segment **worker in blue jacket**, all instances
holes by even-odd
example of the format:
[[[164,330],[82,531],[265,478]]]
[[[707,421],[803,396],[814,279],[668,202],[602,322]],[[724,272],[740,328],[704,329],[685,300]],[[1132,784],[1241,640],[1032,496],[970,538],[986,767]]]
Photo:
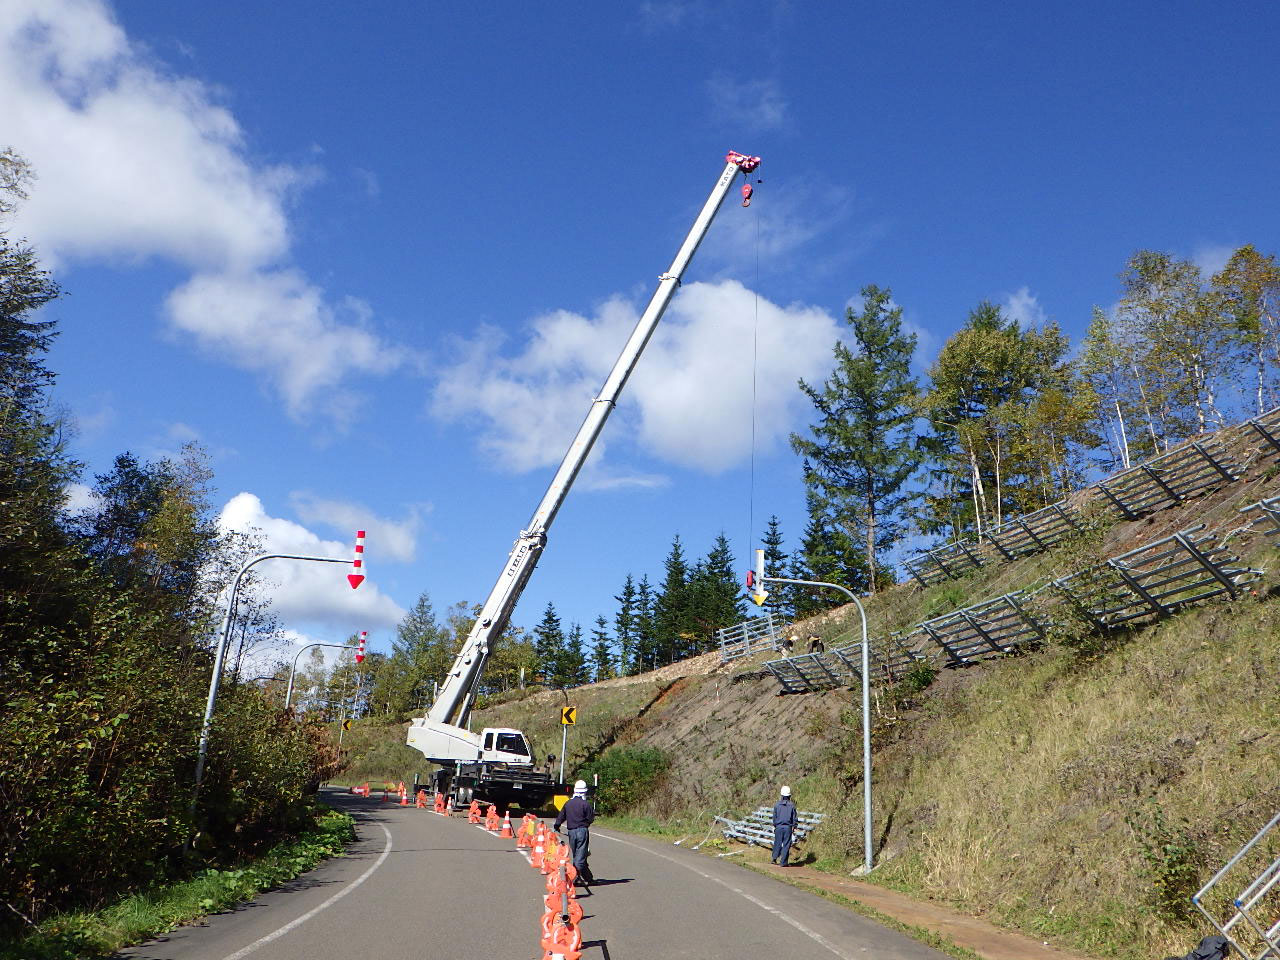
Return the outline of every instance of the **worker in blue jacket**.
[[[793,838],[793,834],[798,822],[797,810],[791,798],[791,787],[784,785],[780,791],[780,799],[773,809],[773,820],[774,838],[771,862],[786,867]]]
[[[558,833],[562,825],[566,825],[572,862],[582,883],[587,886],[595,881],[588,864],[589,848],[589,828],[595,817],[594,807],[587,798],[587,783],[579,779],[575,784],[572,798],[566,802],[555,820],[554,829]]]

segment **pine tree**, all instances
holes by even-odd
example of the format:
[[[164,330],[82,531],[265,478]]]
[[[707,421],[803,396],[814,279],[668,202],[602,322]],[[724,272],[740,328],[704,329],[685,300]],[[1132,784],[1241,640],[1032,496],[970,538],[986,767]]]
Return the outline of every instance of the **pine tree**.
[[[534,629],[534,644],[537,657],[538,670],[545,684],[555,685],[560,678],[565,655],[565,637],[560,619],[556,613],[553,603],[549,601],[544,612],[542,619]]]
[[[603,615],[599,615],[596,619],[591,638],[592,645],[591,662],[595,683],[615,676],[615,666],[611,642],[607,629],[608,621]]]
[[[632,672],[642,672],[656,667],[658,658],[658,644],[656,636],[655,611],[655,594],[646,574],[642,576],[637,587],[635,631],[636,669]]]
[[[834,528],[816,497],[810,495],[807,499],[809,518],[798,550],[793,556],[793,578],[841,585],[856,593],[867,592],[868,578],[864,556],[854,541],[842,531]],[[819,588],[797,587],[795,595],[795,618],[802,619],[845,602],[832,591],[823,591]]]
[[[780,529],[780,523],[777,515],[770,516],[762,541],[766,574],[772,576],[789,577],[790,573],[789,555],[783,548],[784,539]],[[776,617],[785,619],[793,616],[793,587],[783,584],[768,584],[767,588],[768,596],[762,607],[772,612]]]
[[[679,535],[676,534],[664,563],[664,580],[660,591],[654,601],[653,615],[656,645],[655,654],[660,662],[667,663],[675,659],[677,653],[688,641],[692,632],[689,580],[690,573]]]
[[[617,667],[624,676],[635,668],[636,632],[636,590],[633,576],[628,573],[621,592],[616,598],[620,606],[614,618],[614,622],[619,654]]]
[[[588,682],[588,660],[585,648],[582,628],[579,624],[573,623],[567,635],[558,673],[558,687],[574,687]]]
[[[831,526],[861,540],[870,591],[887,578],[881,557],[906,535],[907,519],[905,509],[913,497],[905,485],[922,463],[913,439],[918,386],[909,369],[916,342],[915,335],[902,332],[902,308],[891,305],[891,291],[870,285],[862,289],[863,303],[861,313],[849,307],[847,314],[857,353],[838,340],[834,347],[835,367],[820,391],[801,380],[800,387],[817,409],[818,421],[810,427],[812,438],[791,435],[792,448],[809,462],[805,483]]]
[[[694,642],[685,646],[679,655],[686,656],[696,654],[711,648],[714,644],[715,632],[721,628],[739,623],[744,617],[739,581],[734,568],[734,559],[727,539],[722,532],[717,537],[705,559],[698,563],[690,575],[688,589],[691,619],[695,637]]]

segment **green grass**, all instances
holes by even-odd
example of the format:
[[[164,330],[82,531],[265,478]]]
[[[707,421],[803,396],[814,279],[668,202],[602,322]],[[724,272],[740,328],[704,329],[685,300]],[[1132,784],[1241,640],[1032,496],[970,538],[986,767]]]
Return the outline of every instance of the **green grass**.
[[[0,960],[85,960],[109,956],[125,946],[146,940],[204,916],[234,907],[311,869],[327,857],[338,855],[354,836],[354,821],[346,814],[326,809],[317,818],[315,827],[294,840],[276,846],[261,857],[236,869],[207,870],[188,880],[162,885],[132,896],[99,911],[67,913],[50,918],[20,942],[0,944]]]

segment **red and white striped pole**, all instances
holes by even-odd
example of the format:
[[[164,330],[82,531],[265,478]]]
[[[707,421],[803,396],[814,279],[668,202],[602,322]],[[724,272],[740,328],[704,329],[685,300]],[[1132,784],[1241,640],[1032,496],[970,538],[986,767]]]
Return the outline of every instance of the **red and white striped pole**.
[[[359,530],[356,535],[353,564],[353,572],[346,576],[353,590],[358,588],[364,580],[366,576],[362,573],[365,531]]]
[[[355,661],[357,664],[361,664],[365,657],[365,649],[367,637],[367,631],[361,631],[359,635],[359,645],[355,655]]]

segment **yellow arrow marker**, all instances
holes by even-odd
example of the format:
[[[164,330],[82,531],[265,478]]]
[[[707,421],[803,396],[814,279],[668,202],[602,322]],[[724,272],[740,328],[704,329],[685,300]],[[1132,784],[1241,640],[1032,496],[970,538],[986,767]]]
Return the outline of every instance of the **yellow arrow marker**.
[[[576,724],[576,707],[569,706],[561,708],[561,721],[562,725],[572,725]]]

